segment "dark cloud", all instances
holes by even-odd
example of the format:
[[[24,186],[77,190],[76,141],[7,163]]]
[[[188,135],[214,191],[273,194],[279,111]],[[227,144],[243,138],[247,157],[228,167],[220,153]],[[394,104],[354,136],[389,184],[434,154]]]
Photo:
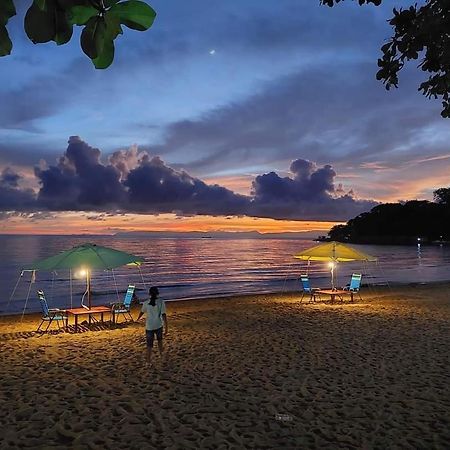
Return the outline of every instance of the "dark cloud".
[[[20,211],[35,208],[36,204],[35,196],[33,191],[29,189],[20,189],[20,181],[22,177],[9,168],[5,168],[0,175],[0,210],[3,211],[15,210]]]
[[[182,170],[176,170],[168,166],[157,156],[152,157],[145,152],[139,153],[137,148],[117,152],[110,156],[106,163],[102,163],[100,150],[92,147],[76,136],[71,136],[66,151],[55,166],[34,169],[40,184],[39,192],[35,195],[33,191],[20,189],[20,176],[9,168],[3,171],[0,178],[0,188],[1,194],[0,211],[15,210],[31,213],[35,211],[95,211],[101,214],[92,217],[104,218],[106,214],[118,214],[129,212],[146,214],[175,213],[179,215],[248,216],[300,220],[345,220],[374,206],[374,202],[357,200],[351,191],[347,192],[334,184],[336,173],[329,164],[319,168],[312,162],[302,159],[294,160],[290,167],[291,177],[281,177],[273,171],[254,178],[251,196],[241,195],[216,184],[210,185]]]
[[[249,202],[247,197],[235,193],[223,187],[216,185],[209,185],[183,171],[177,171],[165,165],[163,161],[158,157],[149,158],[146,154],[141,161],[139,166],[130,172],[124,184],[128,189],[129,200],[131,209],[143,212],[179,212],[180,214],[235,215],[245,214]]]
[[[372,201],[355,199],[352,191],[345,193],[340,185],[336,187],[334,183],[336,173],[330,165],[319,167],[307,160],[298,159],[292,162],[290,169],[293,177],[281,177],[274,172],[257,176],[252,184],[252,196],[251,215],[259,217],[273,217],[285,219],[292,219],[305,218],[317,220],[345,220],[373,207],[377,203]]]
[[[21,177],[18,173],[14,172],[11,168],[7,167],[2,172],[0,178],[0,185],[4,187],[11,188],[18,188]]]
[[[125,195],[124,188],[120,181],[120,172],[112,165],[103,165],[100,160],[100,150],[91,147],[75,135],[69,138],[69,145],[63,157],[60,158],[57,166],[51,166],[46,169],[36,168],[35,172],[42,186],[39,192],[38,201],[50,209],[55,210],[94,210],[98,208],[107,209],[122,203]]]

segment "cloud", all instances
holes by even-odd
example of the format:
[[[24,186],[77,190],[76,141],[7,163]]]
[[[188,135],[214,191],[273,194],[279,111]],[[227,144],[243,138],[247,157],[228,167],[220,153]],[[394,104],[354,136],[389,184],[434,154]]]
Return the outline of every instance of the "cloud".
[[[345,220],[373,207],[377,203],[372,201],[355,199],[352,191],[345,192],[341,185],[335,186],[334,181],[336,173],[329,164],[319,168],[312,162],[302,159],[296,159],[290,166],[291,177],[281,177],[274,172],[257,176],[253,182],[251,215],[262,217],[273,217],[285,219],[307,218],[318,220]]]
[[[96,210],[97,208],[106,209],[114,208],[123,202],[125,193],[124,188],[120,181],[120,172],[115,166],[102,164],[100,160],[100,150],[91,147],[77,136],[72,136],[69,140],[69,145],[64,155],[59,160],[58,164],[45,169],[36,168],[35,172],[41,183],[41,188],[38,195],[38,202],[52,210]]]
[[[145,214],[175,213],[181,216],[199,215],[220,216],[245,216],[300,220],[345,220],[373,207],[375,202],[356,199],[352,191],[345,192],[341,186],[334,183],[336,173],[330,165],[320,166],[303,159],[295,159],[290,166],[290,176],[280,177],[275,171],[256,176],[253,181],[251,195],[242,195],[217,184],[208,184],[183,170],[177,170],[169,166],[158,156],[151,156],[146,152],[139,152],[137,147],[116,152],[103,164],[100,150],[90,146],[77,136],[70,136],[68,148],[55,165],[36,167],[35,173],[40,185],[38,193],[20,188],[20,175],[8,168],[3,171],[0,178],[0,189],[3,194],[0,203],[0,210],[39,211],[91,211],[99,213],[119,214],[129,212]]]
[[[6,211],[15,210],[20,211],[36,207],[36,201],[34,192],[29,189],[20,189],[20,181],[22,177],[10,168],[5,168],[0,175],[0,211]]]
[[[201,180],[193,177],[184,171],[177,171],[169,167],[157,156],[152,158],[146,155],[141,160],[139,166],[130,172],[124,184],[128,189],[129,200],[131,208],[136,211],[147,212],[178,212],[182,214],[228,215],[226,214],[240,215],[245,214],[248,203],[248,198],[238,194],[218,185],[208,185]]]

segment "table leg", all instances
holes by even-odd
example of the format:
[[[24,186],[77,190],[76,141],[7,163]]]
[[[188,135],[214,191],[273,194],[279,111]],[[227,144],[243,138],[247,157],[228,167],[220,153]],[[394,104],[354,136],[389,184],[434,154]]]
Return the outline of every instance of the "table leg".
[[[88,318],[89,322],[89,325],[91,325],[91,314],[88,314],[89,320]]]
[[[75,314],[75,332],[77,332],[78,326],[78,315]]]
[[[101,316],[101,321],[103,324],[104,320],[104,314],[102,311]]]

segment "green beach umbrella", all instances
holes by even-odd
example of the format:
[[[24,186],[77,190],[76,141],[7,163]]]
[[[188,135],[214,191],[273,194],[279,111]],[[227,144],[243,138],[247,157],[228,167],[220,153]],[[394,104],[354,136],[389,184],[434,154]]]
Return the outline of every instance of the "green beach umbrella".
[[[144,262],[143,258],[124,252],[110,248],[89,243],[85,243],[51,257],[39,260],[31,264],[26,270],[41,271],[51,271],[66,269],[77,270],[86,275],[88,303],[91,309],[90,280],[91,271],[97,269],[104,270],[109,270],[126,265],[139,265]]]

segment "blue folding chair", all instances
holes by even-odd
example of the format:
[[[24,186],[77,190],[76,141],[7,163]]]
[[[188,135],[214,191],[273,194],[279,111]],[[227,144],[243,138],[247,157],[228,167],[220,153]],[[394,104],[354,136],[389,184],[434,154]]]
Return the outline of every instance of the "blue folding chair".
[[[316,295],[317,296],[318,296],[320,300],[320,295],[318,295],[316,291],[320,290],[318,289],[320,288],[311,288],[308,276],[307,274],[300,275],[300,279],[302,287],[302,295],[300,300],[300,304],[305,296],[305,295],[309,294],[310,298],[310,302],[315,302]]]
[[[131,305],[135,289],[135,285],[129,285],[126,292],[123,302],[111,303],[111,310],[112,314],[115,319],[115,323],[118,323],[118,319],[121,313],[123,315],[126,321],[131,320],[129,321],[134,322],[133,318],[131,314]]]
[[[362,301],[362,298],[359,291],[360,291],[362,275],[363,274],[353,273],[351,279],[350,284],[349,284],[345,287],[343,289],[353,293],[354,294],[356,293]]]
[[[42,310],[43,315],[41,322],[38,327],[36,331],[37,332],[41,331],[41,326],[46,322],[48,322],[47,326],[44,332],[47,332],[52,322],[56,321],[59,330],[61,328],[60,321],[61,321],[64,328],[64,323],[68,317],[65,315],[65,311],[57,308],[49,309],[47,301],[44,293],[42,290],[38,290],[37,293],[38,297]]]

